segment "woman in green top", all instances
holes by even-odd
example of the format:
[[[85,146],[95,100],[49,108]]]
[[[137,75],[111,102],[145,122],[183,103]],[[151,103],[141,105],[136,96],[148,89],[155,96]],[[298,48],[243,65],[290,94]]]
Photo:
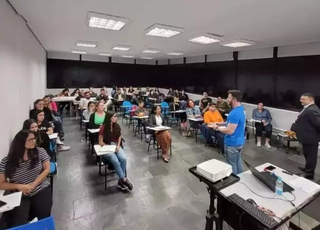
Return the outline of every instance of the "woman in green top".
[[[97,105],[96,110],[97,111],[92,114],[91,115],[89,121],[89,128],[91,129],[95,129],[100,128],[100,126],[104,123],[105,115],[104,108],[104,104],[103,102],[99,102]]]

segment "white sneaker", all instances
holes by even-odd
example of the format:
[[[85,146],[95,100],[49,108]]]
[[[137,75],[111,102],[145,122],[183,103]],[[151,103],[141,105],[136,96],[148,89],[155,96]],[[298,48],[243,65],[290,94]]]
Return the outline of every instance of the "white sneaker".
[[[60,139],[58,136],[56,143],[58,145],[64,145],[64,144]]]
[[[269,143],[265,143],[265,146],[269,149],[271,149],[271,145]]]
[[[66,151],[70,150],[70,146],[68,146],[60,145],[58,148],[59,151]]]
[[[257,147],[261,147],[261,142],[257,142]]]

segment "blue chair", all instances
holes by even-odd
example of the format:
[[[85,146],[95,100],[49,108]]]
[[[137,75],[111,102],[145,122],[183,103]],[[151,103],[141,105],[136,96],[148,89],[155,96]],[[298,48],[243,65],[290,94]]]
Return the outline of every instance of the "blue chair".
[[[43,219],[33,223],[31,223],[24,225],[8,229],[9,230],[55,230],[55,225],[54,221],[52,217],[48,217],[48,218]]]
[[[131,102],[129,101],[123,101],[122,105],[123,107],[122,109],[123,113],[122,122],[123,120],[123,119],[128,120],[130,119],[130,114],[129,110],[131,110],[132,106]]]
[[[167,122],[168,125],[168,122],[170,113],[169,108],[170,108],[168,103],[163,101],[162,103],[161,101],[161,107],[160,105],[162,112],[162,113],[164,116]]]
[[[53,175],[56,174],[57,170],[56,163],[54,162],[50,162],[50,175],[49,173],[50,180],[50,184],[51,192],[53,195]]]

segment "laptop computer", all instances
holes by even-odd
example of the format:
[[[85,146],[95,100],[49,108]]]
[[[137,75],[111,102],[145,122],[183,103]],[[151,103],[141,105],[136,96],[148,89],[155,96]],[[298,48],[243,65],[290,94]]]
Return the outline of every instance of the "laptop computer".
[[[274,192],[275,190],[276,182],[277,180],[277,176],[268,172],[260,172],[247,162],[248,161],[243,160],[253,175],[264,184],[271,190]],[[284,182],[283,183],[283,192],[291,192],[295,190],[290,186]]]

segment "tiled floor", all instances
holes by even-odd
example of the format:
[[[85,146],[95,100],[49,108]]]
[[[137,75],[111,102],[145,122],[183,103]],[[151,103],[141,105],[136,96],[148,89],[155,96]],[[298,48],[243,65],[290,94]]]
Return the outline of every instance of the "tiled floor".
[[[173,155],[168,164],[156,158],[155,151],[147,152],[147,144],[138,137],[133,136],[132,130],[122,125],[122,134],[125,140],[125,150],[128,161],[128,175],[135,185],[134,191],[125,193],[118,191],[116,187],[117,180],[116,175],[109,176],[108,191],[104,190],[104,177],[98,175],[98,168],[95,163],[95,157],[91,155],[87,145],[84,141],[84,131],[80,131],[78,122],[73,119],[65,119],[66,143],[71,146],[71,151],[58,153],[58,173],[55,178],[53,199],[54,203],[52,213],[55,219],[58,230],[124,230],[128,229],[133,230],[174,230],[203,230],[205,226],[205,215],[210,200],[205,186],[201,183],[188,172],[188,168],[209,159],[224,159],[217,152],[215,148],[207,147],[200,141],[196,143],[194,138],[187,138],[180,135],[175,127],[171,131],[173,139]],[[260,148],[255,147],[251,134],[251,138],[244,147],[244,158],[255,166],[266,162],[270,162],[297,173],[297,166],[303,166],[304,158],[293,153],[285,154],[283,150]],[[320,204],[319,198],[302,211],[320,222],[320,213],[318,208]],[[320,165],[317,169],[316,181],[319,180]],[[229,229],[226,225],[224,229]]]

